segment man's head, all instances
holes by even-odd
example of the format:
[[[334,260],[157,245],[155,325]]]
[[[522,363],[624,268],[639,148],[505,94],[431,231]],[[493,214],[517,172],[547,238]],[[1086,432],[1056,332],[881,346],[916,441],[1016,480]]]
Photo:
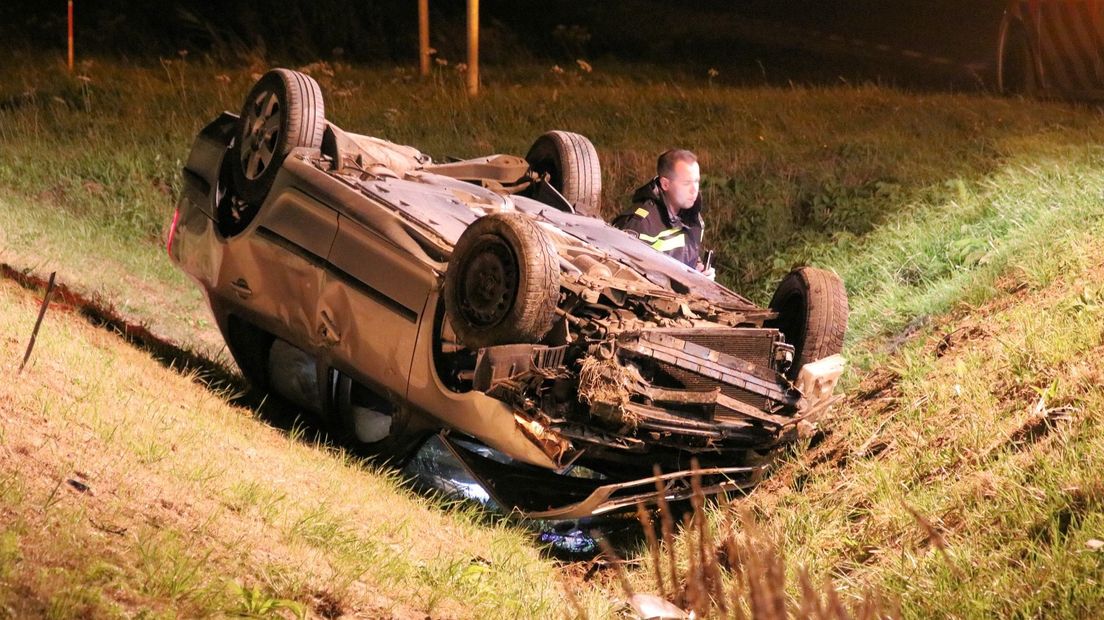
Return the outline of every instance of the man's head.
[[[661,189],[664,195],[664,201],[669,209],[673,212],[691,208],[697,199],[699,191],[700,177],[700,169],[696,157],[691,151],[680,149],[671,149],[660,155],[657,161],[657,172]]]

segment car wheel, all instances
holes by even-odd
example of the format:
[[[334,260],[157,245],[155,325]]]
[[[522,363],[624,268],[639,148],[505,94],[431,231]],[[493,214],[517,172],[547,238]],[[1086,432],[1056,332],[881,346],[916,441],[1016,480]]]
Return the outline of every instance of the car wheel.
[[[1005,95],[1021,95],[1029,97],[1034,96],[1038,89],[1038,81],[1034,67],[1034,58],[1028,38],[1022,25],[1018,22],[1009,22],[1006,27],[1002,30],[1003,34],[1000,46],[1000,54],[998,70],[998,90]]]
[[[770,309],[778,313],[777,319],[767,322],[766,326],[779,329],[795,350],[794,361],[787,375],[794,379],[804,364],[841,352],[849,313],[847,294],[841,279],[835,273],[812,267],[801,267],[788,274],[780,283],[770,302]]]
[[[539,342],[554,324],[559,298],[559,256],[553,243],[534,220],[520,213],[497,213],[482,217],[470,225],[458,241],[449,262],[444,288],[446,310],[450,323],[461,343],[472,350],[493,345]]]
[[[542,176],[547,174],[551,185],[570,202],[579,214],[596,217],[600,217],[601,183],[601,172],[597,153],[591,141],[580,134],[563,131],[550,131],[537,138],[526,156],[532,170]]]
[[[278,68],[268,72],[258,80],[246,97],[239,120],[238,133],[229,154],[233,162],[233,177],[237,194],[248,203],[258,205],[263,202],[287,154],[296,147],[320,147],[325,126],[324,103],[319,85],[312,77],[295,71]]]

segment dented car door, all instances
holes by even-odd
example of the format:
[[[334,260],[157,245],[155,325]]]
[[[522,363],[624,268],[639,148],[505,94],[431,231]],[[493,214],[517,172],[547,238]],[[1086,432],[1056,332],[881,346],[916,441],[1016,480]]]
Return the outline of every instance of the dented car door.
[[[405,395],[420,320],[424,312],[427,298],[436,285],[437,277],[433,270],[414,257],[395,239],[405,234],[401,227],[391,227],[386,231],[379,230],[374,223],[391,220],[387,213],[367,214],[351,211],[340,215],[318,308],[319,332],[322,336],[323,356],[329,363],[380,392],[398,396]],[[370,376],[359,369],[371,368]]]
[[[306,193],[291,187],[283,191],[275,191],[259,211],[256,227],[251,232],[229,240],[228,245],[238,246],[224,251],[219,286],[221,294],[228,299],[236,299],[241,312],[252,314],[268,331],[304,349],[314,349],[321,343],[314,324],[327,256],[337,231],[338,217],[335,211]]]

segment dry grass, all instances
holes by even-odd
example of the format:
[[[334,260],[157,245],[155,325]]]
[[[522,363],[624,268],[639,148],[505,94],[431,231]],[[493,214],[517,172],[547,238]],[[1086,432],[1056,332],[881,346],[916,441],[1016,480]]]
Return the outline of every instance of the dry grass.
[[[0,285],[0,322],[3,326],[0,408],[0,606],[9,616],[108,617],[149,612],[187,617],[259,610],[327,617],[342,613],[373,617],[468,617],[491,612],[520,617],[555,616],[560,594],[553,565],[543,561],[522,532],[503,527],[479,525],[474,515],[460,511],[445,512],[399,488],[392,474],[368,472],[345,456],[260,424],[250,411],[227,405],[226,396],[205,390],[189,376],[163,367],[142,351],[56,307],[48,313],[30,364],[21,375],[16,369],[37,310],[37,300],[7,283]]]
[[[600,540],[608,571],[613,574],[631,612],[637,617],[681,617],[780,620],[793,617],[820,620],[861,620],[899,617],[899,611],[879,594],[871,592],[846,602],[831,578],[816,586],[803,566],[790,572],[780,548],[755,515],[741,503],[730,501],[708,505],[701,491],[700,480],[695,477],[691,511],[678,520],[678,514],[661,496],[653,511],[638,504],[637,517],[645,536],[644,569],[630,572],[614,548],[605,539]],[[577,617],[586,617],[584,610],[576,608]]]
[[[1104,598],[1094,576],[1103,559],[1087,545],[1104,528],[1104,505],[1097,473],[1104,462],[1102,439],[1104,323],[1099,283],[1104,277],[1104,264],[1092,261],[1102,250],[1096,229],[1083,231],[1078,242],[1060,250],[1078,258],[1064,274],[1038,287],[1012,275],[1001,283],[1009,291],[979,306],[964,306],[917,332],[876,370],[866,374],[828,424],[828,433],[819,444],[792,457],[767,484],[753,492],[744,505],[755,514],[769,516],[767,531],[784,538],[790,567],[804,566],[820,579],[834,578],[848,600],[865,590],[895,594],[905,616],[1004,616],[1094,617],[1104,610]]]

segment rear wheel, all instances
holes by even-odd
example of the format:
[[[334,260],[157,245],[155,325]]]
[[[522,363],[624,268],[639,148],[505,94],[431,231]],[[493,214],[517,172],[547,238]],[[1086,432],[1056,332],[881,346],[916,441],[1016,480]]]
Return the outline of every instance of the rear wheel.
[[[532,219],[520,213],[497,213],[482,217],[470,225],[457,242],[446,273],[444,295],[448,319],[460,342],[470,349],[502,344],[537,343],[548,333],[554,323],[559,299],[559,256],[553,243]]]
[[[562,131],[548,131],[536,140],[526,156],[532,170],[542,176],[547,175],[549,183],[581,214],[596,217],[600,216],[601,186],[601,173],[597,152],[590,140],[577,133]]]
[[[765,326],[779,329],[795,350],[794,361],[787,375],[792,379],[796,377],[803,365],[841,352],[849,313],[847,294],[841,279],[835,273],[812,267],[801,267],[791,272],[781,281],[770,303],[770,309],[778,313],[778,317]]]
[[[321,145],[325,124],[324,104],[319,84],[312,78],[300,72],[279,68],[270,71],[260,78],[246,97],[239,120],[238,134],[230,151],[235,189],[243,200],[256,206],[264,201],[283,162],[290,151],[297,147],[317,148]]]
[[[1019,22],[1009,21],[1002,30],[998,74],[998,90],[1004,95],[1015,95],[1034,96],[1038,89],[1038,80],[1035,69],[1034,56],[1026,32]]]

